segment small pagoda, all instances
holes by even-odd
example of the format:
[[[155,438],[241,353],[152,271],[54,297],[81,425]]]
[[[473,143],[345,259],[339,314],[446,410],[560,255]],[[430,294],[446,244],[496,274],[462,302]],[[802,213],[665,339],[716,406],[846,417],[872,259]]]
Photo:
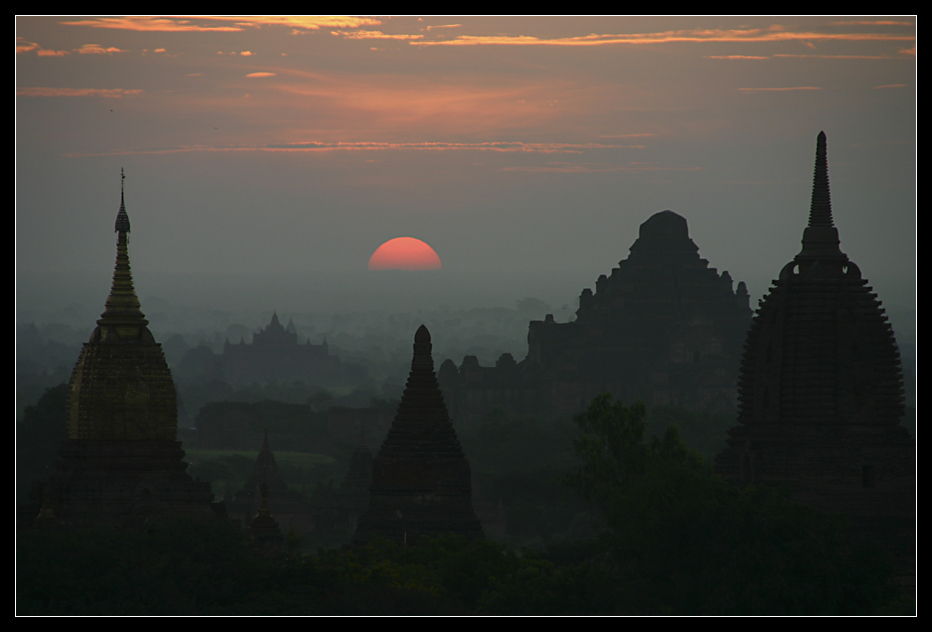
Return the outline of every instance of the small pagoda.
[[[287,530],[293,528],[299,533],[307,533],[313,528],[314,522],[309,502],[304,492],[290,489],[280,473],[274,454],[269,445],[268,432],[264,437],[263,445],[255,461],[252,474],[240,491],[226,501],[227,513],[234,518],[243,517],[247,525],[263,501],[269,506],[270,510]],[[264,497],[262,489],[266,489]]]
[[[458,440],[438,385],[433,363],[431,337],[427,328],[422,324],[415,334],[412,366],[405,390],[390,430],[374,462],[368,510],[359,520],[353,542],[362,543],[378,537],[404,544],[415,544],[422,538],[454,533],[467,538],[481,538],[484,534],[471,502],[471,476],[470,467]]]

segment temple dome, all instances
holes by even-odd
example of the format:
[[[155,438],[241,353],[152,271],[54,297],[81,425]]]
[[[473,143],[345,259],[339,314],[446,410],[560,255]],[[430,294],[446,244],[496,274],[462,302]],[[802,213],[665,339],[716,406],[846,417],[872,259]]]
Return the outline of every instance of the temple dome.
[[[628,265],[645,265],[669,267],[698,264],[700,260],[698,253],[698,247],[689,236],[687,220],[669,209],[655,214],[639,226],[639,238],[631,245]]]
[[[674,212],[669,210],[665,210],[654,214],[639,227],[639,238],[648,241],[671,240],[684,240],[689,238],[688,233],[688,228],[686,219]]]

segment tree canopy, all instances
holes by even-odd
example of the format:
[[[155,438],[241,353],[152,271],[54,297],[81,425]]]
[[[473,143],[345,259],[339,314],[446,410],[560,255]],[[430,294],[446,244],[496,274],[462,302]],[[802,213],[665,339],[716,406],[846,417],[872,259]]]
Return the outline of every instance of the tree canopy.
[[[602,543],[616,584],[618,611],[630,614],[853,614],[870,612],[893,597],[889,562],[875,546],[849,538],[842,521],[793,502],[786,488],[735,488],[719,478],[705,457],[683,444],[674,426],[648,444],[644,441],[646,408],[641,402],[627,408],[607,394],[596,397],[587,410],[574,417],[581,432],[574,444],[580,462],[567,477],[567,483],[598,508],[606,528]]]

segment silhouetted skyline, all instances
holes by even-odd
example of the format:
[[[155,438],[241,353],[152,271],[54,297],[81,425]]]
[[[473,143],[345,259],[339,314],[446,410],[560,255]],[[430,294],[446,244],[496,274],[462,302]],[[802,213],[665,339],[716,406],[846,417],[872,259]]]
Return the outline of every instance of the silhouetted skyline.
[[[180,279],[205,296],[211,275],[231,275],[251,299],[284,310],[297,294],[313,302],[310,278],[345,275],[363,280],[344,291],[350,303],[382,283],[366,278],[368,257],[386,240],[409,235],[429,243],[443,260],[443,274],[480,294],[483,282],[501,296],[535,295],[515,280],[559,271],[567,278],[566,302],[625,257],[641,222],[667,208],[685,217],[703,258],[747,284],[754,305],[789,252],[796,252],[808,212],[814,136],[822,129],[828,134],[836,224],[850,256],[859,262],[887,305],[909,303],[915,282],[916,198],[915,18],[718,18],[69,18],[17,17],[17,275],[70,273],[105,279],[114,262],[107,227],[118,204],[119,169],[126,167],[126,204],[134,222],[132,253],[142,297],[174,286],[155,277]],[[249,276],[294,278],[277,290],[250,286]],[[235,291],[218,300],[218,309],[237,308]],[[453,287],[444,278],[427,285]]]

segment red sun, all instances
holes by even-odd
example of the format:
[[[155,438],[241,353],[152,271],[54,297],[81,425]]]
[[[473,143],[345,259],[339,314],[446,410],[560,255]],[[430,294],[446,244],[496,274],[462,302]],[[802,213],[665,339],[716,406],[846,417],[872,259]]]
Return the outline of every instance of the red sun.
[[[441,268],[441,260],[433,248],[423,241],[409,237],[399,237],[385,242],[377,248],[370,258],[368,265],[369,270],[399,269],[404,270],[425,270]]]

